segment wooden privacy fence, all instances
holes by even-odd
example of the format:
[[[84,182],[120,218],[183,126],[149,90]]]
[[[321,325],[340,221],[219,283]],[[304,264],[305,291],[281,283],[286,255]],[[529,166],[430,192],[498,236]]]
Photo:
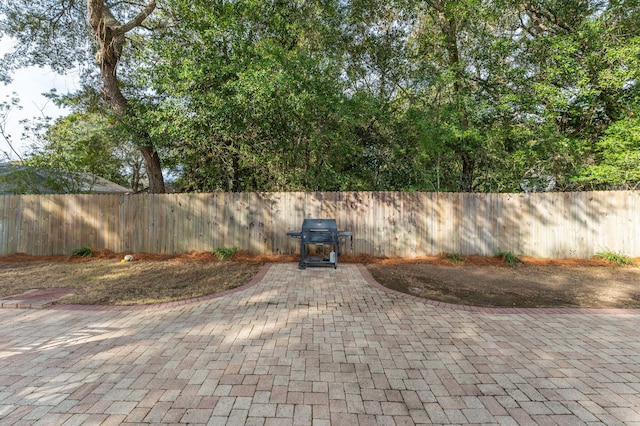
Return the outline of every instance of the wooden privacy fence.
[[[286,236],[286,231],[299,230],[304,217],[336,218],[340,229],[354,232],[354,240],[345,245],[343,252],[408,257],[445,253],[493,255],[500,251],[539,257],[590,257],[601,251],[611,251],[640,257],[640,193],[636,191],[604,192],[505,194],[366,192],[299,193],[237,193],[102,195],[0,195],[0,254],[21,253],[36,255],[67,254],[78,247],[105,248],[117,252],[177,253],[191,251],[210,251],[216,248],[235,247],[255,253],[272,254],[299,253],[299,241]]]

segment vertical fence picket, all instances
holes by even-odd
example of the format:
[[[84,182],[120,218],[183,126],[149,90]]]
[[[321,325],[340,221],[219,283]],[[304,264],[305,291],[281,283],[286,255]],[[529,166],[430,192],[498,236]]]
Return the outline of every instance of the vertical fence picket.
[[[608,192],[515,194],[400,193],[396,192],[252,193],[101,195],[0,195],[0,254],[23,252],[37,255],[66,254],[83,245],[96,249],[106,248],[115,251],[143,251],[153,253],[178,253],[193,250],[211,250],[218,247],[236,247],[256,253],[298,253],[298,242],[286,236],[287,231],[298,230],[305,217],[335,217],[340,229],[354,232],[354,253],[409,257],[445,253],[493,255],[499,250],[540,257],[589,257],[600,251],[613,251],[640,257],[640,193],[636,191],[613,191]]]

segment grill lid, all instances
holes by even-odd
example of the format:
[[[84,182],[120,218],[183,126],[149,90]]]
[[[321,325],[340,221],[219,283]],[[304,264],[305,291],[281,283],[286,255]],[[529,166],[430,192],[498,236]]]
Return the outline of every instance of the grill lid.
[[[337,224],[335,219],[318,219],[308,218],[303,220],[302,229],[303,232],[337,232]]]

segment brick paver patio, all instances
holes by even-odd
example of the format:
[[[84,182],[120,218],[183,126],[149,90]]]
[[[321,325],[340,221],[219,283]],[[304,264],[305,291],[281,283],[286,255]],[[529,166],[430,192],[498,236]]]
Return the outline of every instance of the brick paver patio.
[[[254,283],[220,297],[144,309],[0,309],[0,425],[41,423],[57,425],[147,423],[294,425],[491,424],[640,424],[640,311],[498,310],[438,306],[378,288],[361,266],[343,264],[337,268],[298,269],[296,264],[269,265]]]

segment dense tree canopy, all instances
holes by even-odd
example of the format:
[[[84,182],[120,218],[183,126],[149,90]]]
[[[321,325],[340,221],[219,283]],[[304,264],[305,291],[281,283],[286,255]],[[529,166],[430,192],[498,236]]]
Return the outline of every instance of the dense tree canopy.
[[[46,63],[61,71],[77,63],[86,68],[86,85],[103,86],[109,110],[91,111],[88,106],[59,121],[46,137],[58,147],[70,147],[86,157],[89,148],[107,165],[122,160],[113,145],[137,145],[148,164],[160,163],[175,178],[174,187],[183,191],[366,190],[483,191],[527,191],[638,188],[640,181],[640,100],[638,82],[640,70],[640,5],[637,1],[557,0],[340,0],[281,1],[277,0],[170,0],[126,3],[89,0],[86,4],[48,0],[29,2],[0,0],[0,31],[21,41],[17,53],[5,61],[0,75],[25,64]],[[100,75],[87,64],[98,59]]]

